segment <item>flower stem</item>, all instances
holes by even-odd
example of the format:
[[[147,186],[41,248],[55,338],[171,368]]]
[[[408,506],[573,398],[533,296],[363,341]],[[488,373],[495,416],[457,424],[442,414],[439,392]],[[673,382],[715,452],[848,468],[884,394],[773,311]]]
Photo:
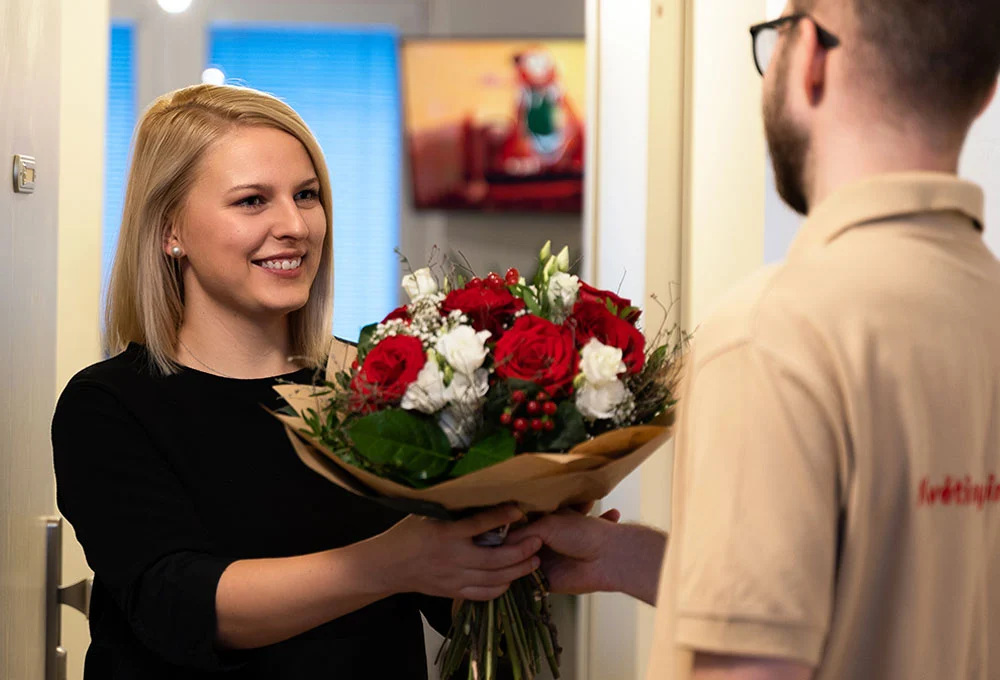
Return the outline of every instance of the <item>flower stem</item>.
[[[495,629],[495,620],[496,616],[495,607],[495,600],[490,600],[487,605],[487,624],[486,641],[485,664],[485,680],[494,680],[495,676],[495,667],[494,665],[496,648],[495,641],[496,632]]]

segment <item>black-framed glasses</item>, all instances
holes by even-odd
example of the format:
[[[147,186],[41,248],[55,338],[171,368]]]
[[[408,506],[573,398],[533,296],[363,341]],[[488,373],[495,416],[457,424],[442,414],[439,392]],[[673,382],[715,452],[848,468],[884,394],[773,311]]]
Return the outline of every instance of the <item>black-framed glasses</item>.
[[[752,40],[754,59],[756,67],[761,76],[765,74],[776,49],[782,27],[794,24],[806,18],[811,19],[816,26],[819,44],[825,49],[832,49],[840,45],[840,40],[834,35],[822,27],[806,14],[801,13],[785,16],[775,20],[754,25],[750,29]]]

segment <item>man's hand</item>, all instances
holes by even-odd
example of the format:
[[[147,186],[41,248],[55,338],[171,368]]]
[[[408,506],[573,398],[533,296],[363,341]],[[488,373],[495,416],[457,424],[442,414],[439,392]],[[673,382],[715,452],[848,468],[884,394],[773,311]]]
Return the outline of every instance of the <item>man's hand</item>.
[[[617,510],[610,510],[599,518],[589,517],[572,510],[564,510],[542,518],[512,533],[508,540],[517,543],[529,537],[539,536],[546,546],[542,553],[542,567],[548,578],[553,592],[575,594],[594,592],[624,592],[651,604],[655,604],[660,569],[667,536],[651,528],[635,525],[617,525],[620,514]]]

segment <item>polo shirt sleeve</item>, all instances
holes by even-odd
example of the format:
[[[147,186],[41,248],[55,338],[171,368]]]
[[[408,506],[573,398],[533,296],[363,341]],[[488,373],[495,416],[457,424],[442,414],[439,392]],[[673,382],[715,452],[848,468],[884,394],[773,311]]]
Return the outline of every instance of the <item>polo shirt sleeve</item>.
[[[696,365],[689,388],[683,454],[685,509],[680,544],[669,549],[679,551],[676,585],[676,643],[697,651],[798,660],[815,666],[820,659],[831,616],[838,535],[838,414],[822,372],[808,357],[786,355],[747,339]]]

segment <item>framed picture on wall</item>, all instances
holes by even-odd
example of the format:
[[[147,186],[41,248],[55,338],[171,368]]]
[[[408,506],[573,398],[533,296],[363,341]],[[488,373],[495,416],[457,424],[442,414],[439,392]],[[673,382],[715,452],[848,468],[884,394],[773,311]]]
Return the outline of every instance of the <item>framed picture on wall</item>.
[[[406,134],[414,199],[417,209],[578,212],[582,211],[585,125],[584,117],[585,51],[583,39],[422,39],[403,41],[401,61]]]

